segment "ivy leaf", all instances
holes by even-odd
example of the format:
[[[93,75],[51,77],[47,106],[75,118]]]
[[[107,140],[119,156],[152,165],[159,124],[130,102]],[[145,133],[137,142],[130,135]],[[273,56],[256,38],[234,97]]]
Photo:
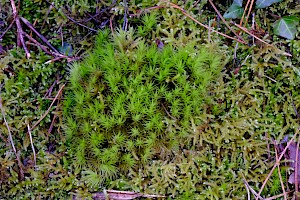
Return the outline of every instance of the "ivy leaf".
[[[299,20],[297,17],[293,16],[285,16],[275,22],[273,26],[274,26],[274,34],[284,37],[288,39],[294,39],[297,32],[297,27],[295,27],[299,24]]]
[[[239,4],[239,0],[238,2],[238,4],[235,0],[225,13],[223,17],[228,19],[229,18],[235,19],[236,18],[241,18],[244,11],[244,7],[243,9]]]
[[[241,7],[242,7],[243,1],[244,0],[234,0],[235,4],[236,3]]]
[[[256,3],[256,8],[264,8],[269,6],[274,3],[280,2],[283,0],[257,0]]]

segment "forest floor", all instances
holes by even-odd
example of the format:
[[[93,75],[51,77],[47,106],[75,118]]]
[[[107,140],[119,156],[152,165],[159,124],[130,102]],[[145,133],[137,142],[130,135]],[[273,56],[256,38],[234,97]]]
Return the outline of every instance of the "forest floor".
[[[295,199],[299,198],[300,156],[299,150],[300,94],[300,2],[295,0],[201,1],[128,1],[38,0],[0,1],[0,199],[122,199],[148,198],[161,199]]]

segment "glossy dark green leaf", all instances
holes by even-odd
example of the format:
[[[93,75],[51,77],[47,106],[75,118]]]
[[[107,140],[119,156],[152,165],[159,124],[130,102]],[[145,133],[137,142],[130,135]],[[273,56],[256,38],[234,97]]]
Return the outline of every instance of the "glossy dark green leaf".
[[[297,26],[299,23],[299,18],[298,18],[294,16],[285,16],[278,20],[274,23],[274,34],[284,37],[288,39],[294,39],[297,32]]]
[[[283,0],[257,0],[256,3],[256,8],[264,8],[269,6],[274,3],[280,2]]]
[[[225,18],[230,19],[241,18],[244,11],[244,7],[243,9],[235,0],[233,3],[228,9],[223,16]]]

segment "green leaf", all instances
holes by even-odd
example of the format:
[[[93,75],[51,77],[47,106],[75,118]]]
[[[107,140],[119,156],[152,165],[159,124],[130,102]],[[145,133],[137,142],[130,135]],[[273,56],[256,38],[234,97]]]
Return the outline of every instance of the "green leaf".
[[[244,7],[243,9],[238,3],[234,1],[233,3],[228,9],[225,13],[223,17],[228,19],[229,18],[235,19],[236,18],[241,18],[244,11]]]
[[[243,1],[244,0],[234,0],[235,4],[236,3],[241,7],[242,7]]]
[[[288,39],[294,39],[297,32],[297,27],[295,27],[299,24],[299,20],[297,17],[293,16],[285,16],[275,22],[274,25],[274,34],[284,37]]]
[[[256,3],[256,8],[264,8],[269,6],[274,3],[280,2],[283,0],[257,0]]]

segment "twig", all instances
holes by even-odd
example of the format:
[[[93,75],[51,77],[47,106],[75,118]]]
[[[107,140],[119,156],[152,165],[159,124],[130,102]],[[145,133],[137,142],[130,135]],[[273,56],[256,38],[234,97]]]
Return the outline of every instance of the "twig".
[[[291,57],[292,55],[277,48],[261,39],[255,35],[253,34],[247,29],[241,26],[236,23],[233,24],[239,28],[253,37],[260,41],[268,46],[272,47],[279,50],[279,51],[283,52],[284,55],[289,56]]]
[[[300,129],[300,128],[299,126],[296,132],[287,144],[287,145],[282,152],[280,156],[272,168],[267,177],[264,181],[262,186],[258,194],[259,195],[260,195],[264,188],[268,180],[277,166],[277,165],[281,164],[279,163],[282,158],[290,145],[294,140],[298,134]],[[258,200],[258,197],[256,197],[256,200]]]
[[[27,38],[34,43],[35,43],[36,46],[41,48],[44,52],[52,56],[53,56],[53,52],[52,54],[51,52],[47,50],[46,46],[45,46],[41,44],[36,40],[26,33],[24,33]]]
[[[247,23],[251,12],[252,10],[253,4],[255,0],[251,0],[250,6],[248,12],[245,23],[244,24],[245,27]]]
[[[2,98],[0,95],[0,107],[3,118],[6,126],[8,130],[9,138],[9,139],[11,143],[11,145],[15,154],[16,156],[17,154],[17,153],[13,140],[9,125],[8,125],[7,121],[5,117],[5,114],[2,103]]]
[[[25,51],[26,57],[29,58],[30,58],[30,54],[25,44],[25,42],[23,36],[24,33],[22,28],[18,14],[14,0],[9,0],[11,1],[11,5],[13,10],[13,14],[15,19],[15,21],[17,28],[17,36],[18,38],[17,45],[20,46],[22,45]],[[21,41],[21,45],[20,43]]]
[[[15,21],[15,17],[13,20],[7,28],[2,34],[0,37],[0,39],[5,35],[10,28],[11,28]]]
[[[163,8],[167,8],[169,6],[153,6],[151,7],[146,8],[144,9],[138,10],[137,9],[136,14],[129,14],[130,17],[136,17],[141,15],[142,13],[157,9]]]
[[[59,53],[59,51],[54,48],[45,37],[38,32],[32,25],[28,20],[22,17],[21,18],[21,19],[25,24],[26,25],[34,32],[37,36],[51,48],[54,52]]]
[[[272,81],[276,83],[277,81],[274,79],[266,75],[263,75],[263,77],[265,77]]]
[[[278,174],[280,181],[282,189],[284,196],[284,200],[287,200],[286,193],[284,186],[284,185],[281,174],[280,167],[278,164],[277,168],[278,166]],[[273,142],[275,151],[276,161],[277,163],[278,159],[278,155],[276,147],[277,146],[274,140]]]
[[[97,30],[89,27],[78,22],[69,16],[65,13],[63,13],[68,19],[77,24],[80,26],[81,26],[90,30],[91,31],[97,32]]]
[[[233,35],[236,35],[239,40],[244,41],[241,37],[241,36],[236,33],[229,25],[220,13],[214,4],[212,0],[209,0],[209,2],[215,11],[218,15],[229,30],[235,34]]]
[[[283,196],[284,196],[284,194],[281,194],[277,195],[263,199],[266,200],[272,200],[277,199]],[[288,193],[292,192],[290,191],[286,192]]]
[[[255,196],[261,200],[264,200],[261,196],[256,193],[254,189],[251,188],[251,187],[246,180],[243,174],[241,172],[242,178],[243,176],[243,181],[246,186],[246,188],[250,189],[250,190],[253,194]]]
[[[251,0],[248,0],[245,7],[242,17],[240,21],[240,24],[238,25],[242,26],[243,24],[244,19],[246,11],[248,8],[248,6]]]
[[[25,179],[24,178],[24,172],[22,168],[22,164],[20,160],[19,152],[16,151],[16,150],[12,136],[9,125],[8,124],[5,117],[5,113],[3,108],[2,101],[1,92],[0,94],[0,107],[3,118],[8,131],[9,137],[10,142],[16,157],[16,159],[18,163],[20,176],[21,180]]]
[[[55,80],[48,90],[47,91],[44,96],[44,98],[49,97],[51,97],[51,93],[52,93],[54,87],[59,80]]]
[[[112,21],[113,21],[114,16],[113,14],[110,18],[110,28],[112,33],[114,33],[113,25]]]
[[[170,114],[165,107],[163,103],[161,103],[162,106],[167,115],[174,120],[177,121],[177,119],[171,115]]]
[[[51,108],[53,105],[55,101],[58,97],[62,91],[62,90],[65,86],[65,83],[59,90],[51,104],[48,109],[44,114],[31,128],[32,131],[44,118],[45,116],[46,118],[46,115],[50,112]]]
[[[248,200],[251,200],[250,192],[247,184],[246,185],[246,180],[243,181],[246,187]]]
[[[123,23],[122,30],[127,31],[128,20],[127,15],[128,10],[127,1],[125,0],[123,0],[124,8],[124,22]]]
[[[225,37],[236,41],[241,43],[246,44],[246,42],[244,41],[242,41],[236,38],[234,38],[223,33],[219,32],[208,26],[203,24],[194,18],[190,15],[186,13],[186,11],[177,5],[168,1],[164,0],[163,1],[170,4],[171,5],[173,6],[170,6],[179,10],[186,16],[201,26],[209,30]]]
[[[31,132],[31,130],[29,124],[27,124],[28,132],[30,139],[32,149],[34,158],[34,168],[36,165],[36,154],[35,149],[33,143]]]

